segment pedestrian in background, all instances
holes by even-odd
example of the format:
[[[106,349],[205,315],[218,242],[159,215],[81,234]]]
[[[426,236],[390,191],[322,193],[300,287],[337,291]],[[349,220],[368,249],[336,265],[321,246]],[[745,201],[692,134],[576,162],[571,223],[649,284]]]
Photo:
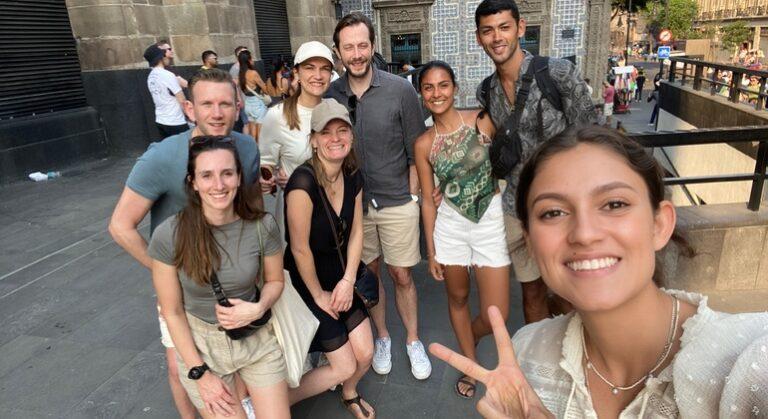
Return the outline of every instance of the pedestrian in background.
[[[372,23],[364,14],[354,13],[342,17],[333,34],[335,49],[347,71],[332,84],[328,95],[348,108],[358,143],[357,149],[365,184],[363,202],[364,215],[363,220],[364,242],[362,259],[378,277],[382,255],[395,287],[396,307],[406,330],[405,345],[413,376],[418,379],[427,379],[433,370],[418,333],[418,299],[411,268],[421,261],[419,245],[419,184],[414,164],[413,143],[426,129],[417,93],[412,85],[404,79],[375,67],[373,63],[375,35]],[[379,284],[379,303],[371,309],[371,315],[377,330],[376,348],[372,368],[379,374],[388,374],[392,368],[391,355],[391,339],[386,323],[386,307],[384,286]]]
[[[254,67],[253,58],[249,50],[243,50],[238,55],[238,59],[239,69],[237,86],[240,88],[240,92],[245,102],[245,110],[248,120],[248,124],[245,133],[251,136],[258,142],[260,130],[263,118],[267,111],[267,106],[271,101],[271,97],[265,93],[266,87],[261,77]]]
[[[202,63],[201,70],[207,70],[218,67],[218,57],[216,53],[211,50],[207,50],[202,53],[201,57]]]
[[[166,69],[171,59],[169,50],[164,50],[154,44],[145,49],[144,57],[152,69],[147,79],[147,86],[152,98],[155,108],[155,124],[163,139],[183,132],[189,129],[182,107],[186,100],[181,86],[175,75]]]

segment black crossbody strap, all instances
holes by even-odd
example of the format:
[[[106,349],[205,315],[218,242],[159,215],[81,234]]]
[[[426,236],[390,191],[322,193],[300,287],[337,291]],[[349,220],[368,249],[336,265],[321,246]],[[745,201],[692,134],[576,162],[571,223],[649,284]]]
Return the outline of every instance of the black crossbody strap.
[[[336,248],[343,270],[346,271],[346,264],[343,257],[340,244],[338,240],[338,236],[336,228],[327,203],[325,198],[325,194],[321,187],[313,169],[308,166],[303,165],[298,168],[306,168],[306,170],[310,172],[315,179],[315,184],[316,182],[319,198],[323,205],[325,213],[329,222],[330,227],[331,227]]]
[[[534,68],[533,63],[530,63],[526,72],[522,77],[522,82],[516,93],[515,104],[515,108],[511,115],[505,120],[502,128],[507,135],[504,137],[509,138],[511,131],[516,130],[519,124],[530,90],[532,82],[534,79]]]

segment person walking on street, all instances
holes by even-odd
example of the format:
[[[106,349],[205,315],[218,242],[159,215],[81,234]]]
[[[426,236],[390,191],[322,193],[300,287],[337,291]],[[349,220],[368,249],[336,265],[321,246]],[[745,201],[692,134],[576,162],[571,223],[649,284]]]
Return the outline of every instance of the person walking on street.
[[[352,13],[342,18],[337,25],[333,36],[336,52],[346,69],[346,73],[331,85],[328,95],[348,107],[355,132],[364,180],[363,217],[364,244],[362,260],[381,278],[379,271],[381,255],[394,283],[397,310],[406,328],[406,348],[414,378],[427,379],[432,372],[431,363],[418,336],[418,301],[411,268],[421,260],[419,245],[419,229],[418,180],[414,164],[413,143],[426,130],[418,97],[413,86],[404,79],[376,68],[372,64],[374,52],[375,33],[371,21],[361,13]],[[386,324],[384,287],[380,284],[380,301],[370,312],[377,331],[373,368],[378,374],[388,374],[391,369],[391,339]]]
[[[520,146],[519,162],[524,162],[537,145],[546,141],[562,131],[569,125],[595,122],[596,114],[586,84],[582,79],[577,68],[568,60],[543,57],[537,58],[520,46],[520,39],[525,35],[526,21],[520,15],[517,5],[513,0],[483,0],[475,10],[476,40],[495,64],[495,72],[478,86],[477,99],[484,109],[488,112],[497,131],[494,141],[517,142]],[[519,220],[515,216],[515,193],[522,164],[517,164],[503,175],[507,184],[502,196],[507,240],[515,276],[522,286],[523,307],[526,322],[535,322],[548,316],[550,312],[547,302],[547,287],[541,279],[541,275],[526,248],[520,246],[523,236]],[[527,97],[523,103],[517,103],[523,83],[527,85]],[[519,122],[516,127],[502,129],[509,122],[514,122],[516,112]],[[495,157],[491,154],[492,163]]]
[[[642,95],[644,86],[646,79],[645,70],[642,68],[640,68],[638,74],[636,78],[636,87],[637,85],[636,94],[636,100],[638,101],[642,100]]]
[[[604,102],[603,106],[604,126],[611,126],[611,117],[613,113],[616,97],[616,91],[614,86],[615,82],[615,79],[611,79],[610,81],[604,81],[603,84],[603,94],[602,94]]]
[[[155,124],[162,137],[166,138],[187,131],[189,128],[182,108],[186,100],[182,87],[175,75],[165,68],[170,62],[170,50],[165,50],[153,43],[144,51],[144,57],[152,69],[147,79],[147,85],[155,106]]]
[[[240,91],[238,88],[238,100],[237,104],[238,108],[238,116],[233,130],[237,132],[246,133],[245,129],[248,125],[248,118],[245,109],[245,101],[244,97]],[[239,84],[240,65],[237,58],[242,51],[248,51],[248,47],[242,45],[235,48],[234,53],[234,62],[230,68],[229,73],[236,85]]]
[[[495,129],[486,111],[459,111],[454,106],[454,97],[458,91],[453,70],[446,62],[432,61],[422,67],[418,76],[419,86],[425,105],[432,114],[435,124],[417,139],[415,146],[416,165],[422,192],[426,196],[431,196],[436,176],[445,198],[437,209],[431,199],[424,200],[421,207],[429,262],[429,271],[436,280],[445,282],[450,320],[461,351],[469,359],[476,360],[476,346],[482,337],[492,332],[486,313],[491,305],[499,307],[505,320],[509,311],[509,271],[511,263],[505,236],[498,233],[504,230],[504,219],[497,179],[493,179],[488,150]],[[455,386],[456,393],[463,398],[473,398],[477,382],[469,376],[461,376]],[[479,298],[480,314],[473,319],[470,312],[470,268],[474,271]]]
[[[309,143],[311,117],[314,108],[321,103],[330,86],[330,77],[332,69],[332,57],[330,48],[317,41],[309,41],[299,46],[295,58],[295,74],[299,82],[298,92],[268,110],[262,126],[259,144],[262,172],[269,174],[262,176],[262,193],[275,192],[276,200],[274,214],[280,228],[284,230],[284,200],[283,191],[289,178],[295,169],[312,157],[312,150]]]
[[[271,97],[265,93],[266,86],[258,72],[255,70],[252,56],[249,51],[245,50],[238,55],[239,71],[237,84],[240,90],[241,97],[245,100],[245,110],[248,120],[247,128],[244,132],[251,136],[258,142],[260,129],[265,115],[267,111],[267,104],[271,102]]]
[[[148,149],[137,161],[129,175],[122,193],[113,212],[109,226],[109,231],[114,240],[127,252],[146,268],[151,269],[152,260],[147,253],[147,243],[138,230],[139,223],[150,213],[150,237],[159,224],[182,209],[186,204],[185,181],[190,139],[195,136],[204,135],[230,136],[234,141],[243,169],[243,182],[252,188],[259,188],[259,153],[256,144],[251,138],[232,131],[237,112],[236,103],[236,91],[231,78],[225,71],[214,69],[197,73],[190,81],[190,100],[184,103],[187,116],[197,125],[193,129],[170,137],[161,142],[151,144]],[[159,316],[161,340],[166,349],[169,381],[173,397],[182,418],[194,418],[195,411],[180,382],[174,346],[163,318]],[[259,190],[251,194],[257,205],[261,205]]]

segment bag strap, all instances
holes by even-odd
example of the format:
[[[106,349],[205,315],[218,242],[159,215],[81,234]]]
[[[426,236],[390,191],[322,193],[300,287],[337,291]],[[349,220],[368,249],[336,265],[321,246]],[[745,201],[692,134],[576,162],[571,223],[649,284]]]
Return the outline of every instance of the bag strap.
[[[515,108],[511,115],[506,119],[501,129],[506,133],[505,137],[509,138],[511,133],[517,130],[529,93],[532,82],[534,79],[534,66],[530,64],[526,72],[522,77],[522,82],[517,91],[515,101]]]
[[[533,65],[536,82],[539,89],[542,93],[542,97],[549,101],[558,111],[562,112],[564,108],[561,96],[554,81],[550,75],[548,66],[549,62],[549,57],[543,56],[534,56],[531,65]]]
[[[260,284],[263,288],[264,282],[264,266],[265,256],[264,241],[262,231],[262,219],[258,219],[256,224],[257,234],[259,241],[259,262],[258,277],[259,281],[257,286],[258,288]]]
[[[336,228],[327,203],[325,198],[325,194],[320,185],[318,181],[314,171],[312,167],[307,165],[301,165],[298,169],[303,168],[312,174],[316,184],[319,198],[323,205],[324,211],[328,220],[336,246],[337,253],[343,270],[346,271],[346,264],[343,257],[340,244],[338,240],[338,236]]]

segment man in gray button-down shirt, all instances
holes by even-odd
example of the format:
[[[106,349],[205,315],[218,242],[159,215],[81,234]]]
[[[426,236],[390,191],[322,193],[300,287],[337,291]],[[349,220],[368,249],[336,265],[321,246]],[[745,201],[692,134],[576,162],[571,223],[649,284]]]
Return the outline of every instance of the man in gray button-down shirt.
[[[418,97],[411,84],[404,79],[378,69],[371,64],[374,51],[374,32],[370,19],[358,13],[353,13],[341,19],[334,33],[334,42],[337,54],[346,68],[346,74],[332,84],[327,95],[348,107],[354,125],[356,148],[364,177],[364,241],[362,259],[374,272],[379,273],[379,259],[382,254],[395,284],[396,305],[407,332],[406,344],[413,375],[418,379],[425,379],[431,374],[431,366],[418,336],[417,325],[417,295],[410,269],[420,261],[419,232],[418,182],[413,159],[413,143],[426,130]],[[390,340],[385,320],[385,303],[383,289],[380,285],[380,302],[370,312],[378,333],[373,368],[378,374],[386,374],[391,370]]]

